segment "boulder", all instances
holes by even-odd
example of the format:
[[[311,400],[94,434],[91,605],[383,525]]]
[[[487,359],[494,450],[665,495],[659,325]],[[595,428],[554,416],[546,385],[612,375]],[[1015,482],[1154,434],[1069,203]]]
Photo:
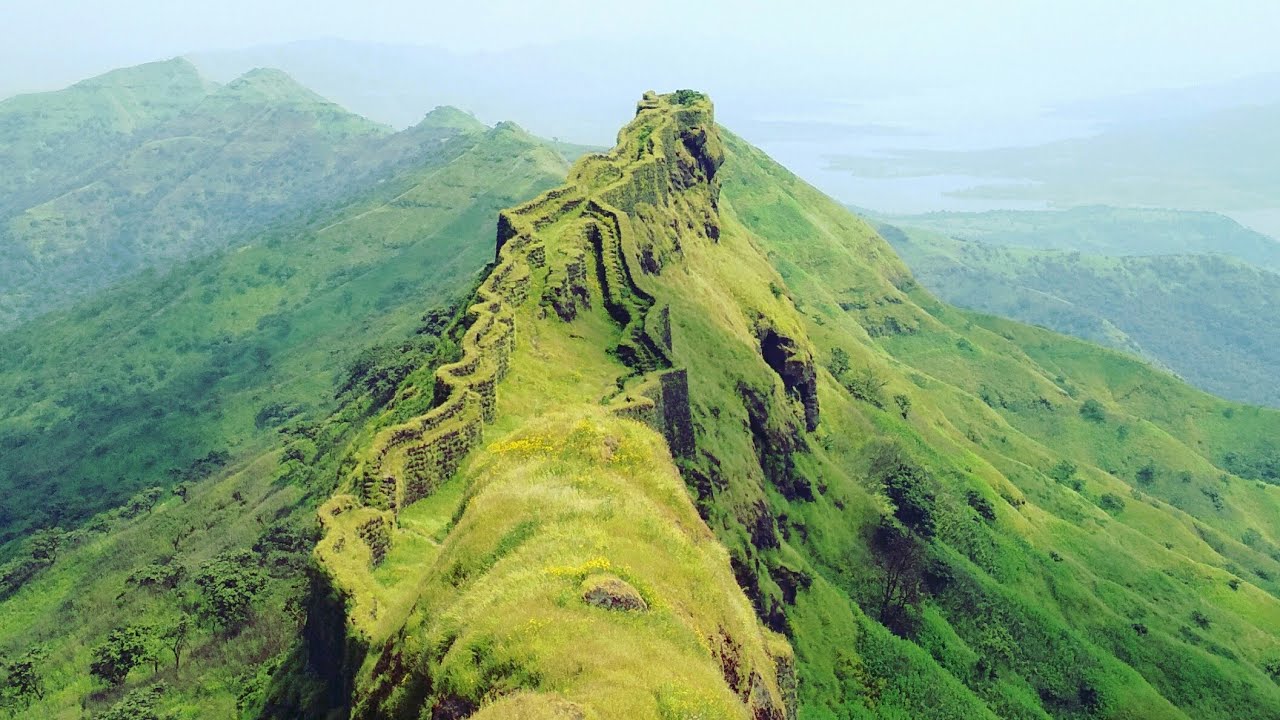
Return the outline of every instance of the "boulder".
[[[646,611],[648,606],[644,599],[634,587],[618,577],[610,575],[597,575],[587,578],[583,583],[582,599],[589,605],[610,610],[635,611]]]

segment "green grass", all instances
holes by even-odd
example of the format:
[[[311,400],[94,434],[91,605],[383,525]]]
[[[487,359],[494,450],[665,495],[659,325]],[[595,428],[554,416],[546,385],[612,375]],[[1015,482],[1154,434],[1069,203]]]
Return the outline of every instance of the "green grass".
[[[894,437],[920,458],[937,482],[943,521],[931,551],[951,568],[951,581],[922,601],[920,625],[904,634],[929,649],[941,666],[1002,715],[1020,715],[1013,703],[1064,718],[1081,713],[1079,687],[1092,687],[1095,711],[1105,716],[1229,717],[1245,708],[1280,708],[1276,688],[1259,669],[1277,649],[1268,630],[1277,617],[1273,540],[1255,542],[1261,553],[1238,542],[1248,528],[1275,526],[1278,488],[1230,474],[1228,452],[1254,457],[1270,452],[1263,435],[1274,430],[1277,414],[1212,398],[1133,359],[1019,323],[963,313],[941,304],[901,275],[897,260],[883,260],[886,244],[799,182],[766,185],[762,176],[782,172],[750,163],[753,151],[731,142],[724,191],[732,210],[759,234],[802,307],[819,348],[843,347],[855,366],[869,366],[888,383],[885,393],[907,393],[914,403],[907,421],[862,402],[823,401],[826,438],[810,446],[815,460],[824,455],[849,477],[847,490],[829,465],[819,476],[833,501],[864,486],[856,451],[866,437]],[[851,526],[867,525],[867,512],[845,508],[779,506],[788,517],[802,512],[804,533],[794,545],[856,602],[876,587],[876,573],[856,572],[872,556]],[[929,638],[956,636],[970,649],[990,648],[992,628],[1008,633],[995,681],[974,675],[974,658]],[[1046,476],[1062,457],[1079,464],[1080,491]],[[971,489],[986,495],[996,511],[993,522],[974,516],[964,496]],[[802,664],[825,676],[830,660],[797,645]],[[1096,505],[1107,492],[1124,498],[1125,509],[1111,516]],[[1102,423],[1084,418],[1079,409],[1091,397],[1106,408]],[[1217,617],[1209,628],[1196,628],[1191,613],[1212,606]],[[1149,460],[1158,468],[1153,482],[1141,482],[1137,474]],[[861,270],[830,259],[852,256]],[[1137,622],[1148,630],[1140,636],[1130,627]],[[855,227],[831,233],[841,222]]]
[[[78,530],[58,561],[0,601],[0,655],[6,658],[38,644],[50,649],[42,711],[53,717],[80,717],[83,702],[96,713],[129,688],[165,683],[164,708],[182,717],[230,716],[257,711],[277,667],[291,667],[302,628],[309,540],[289,570],[270,580],[248,625],[229,640],[203,624],[194,635],[182,670],[134,671],[124,689],[104,691],[88,676],[89,652],[112,629],[129,623],[166,624],[197,594],[188,578],[177,591],[130,589],[124,579],[137,567],[160,561],[195,571],[219,551],[248,549],[276,522],[313,533],[315,508],[330,494],[346,444],[366,423],[365,411],[378,407],[361,384],[335,398],[350,363],[368,346],[387,345],[387,354],[426,363],[436,338],[415,336],[425,312],[465,294],[492,253],[493,218],[498,209],[523,200],[559,180],[565,168],[558,153],[510,126],[456,136],[385,184],[336,208],[317,210],[303,221],[264,230],[243,245],[131,283],[9,333],[0,384],[6,386],[4,412],[5,536],[19,539],[30,527],[54,522],[70,528],[105,509],[105,527]],[[170,496],[149,514],[129,521],[110,509],[143,487],[173,485],[171,469],[182,470],[212,451],[227,451],[227,465],[196,476],[188,504]],[[407,517],[405,529],[425,552],[433,549],[453,507]],[[6,559],[21,560],[28,548],[16,539],[5,548]],[[67,354],[66,347],[94,347],[92,356]],[[313,693],[313,684],[293,683],[290,692]],[[171,538],[189,526],[191,535],[174,546]]]
[[[727,132],[717,239],[686,231],[677,249],[659,228],[704,210],[696,195],[654,201],[647,186],[623,201],[640,223],[630,252],[661,258],[661,273],[632,272],[643,291],[670,309],[673,365],[687,370],[697,452],[677,465],[703,518],[724,546],[737,580],[764,623],[788,635],[796,651],[801,717],[1223,717],[1280,708],[1280,692],[1263,670],[1278,650],[1271,629],[1280,618],[1277,487],[1231,471],[1264,466],[1278,415],[1212,398],[1129,357],[1028,326],[951,309],[927,294],[876,232]],[[606,713],[623,701],[631,712],[652,712],[641,696],[577,695],[579,685],[605,672],[584,660],[606,651],[517,632],[551,592],[521,548],[567,553],[582,538],[620,538],[646,526],[645,513],[629,502],[623,527],[611,516],[579,511],[563,536],[538,545],[541,510],[520,509],[521,497],[590,499],[607,472],[568,494],[558,484],[583,472],[577,464],[552,471],[492,465],[508,449],[555,458],[568,434],[557,414],[611,400],[610,385],[622,370],[603,350],[617,345],[619,328],[600,313],[604,298],[591,282],[592,311],[567,324],[531,302],[517,315],[517,348],[486,446],[463,471],[470,488],[440,556],[418,572],[385,573],[422,590],[407,623],[414,629],[363,662],[355,697],[398,717],[431,702],[455,701],[495,714],[574,701]],[[886,556],[871,539],[894,510],[867,456],[888,440],[921,468],[933,531],[919,542],[918,591],[894,617],[879,615]],[[787,339],[793,364],[812,367],[822,418],[808,431],[800,389],[768,362],[762,340],[770,331]],[[653,678],[658,715],[700,712],[698,702]],[[592,159],[570,174],[583,188],[597,188],[627,174]],[[853,371],[867,371],[883,385],[879,407],[850,393]],[[572,238],[577,216],[570,212],[541,229],[544,238]],[[677,168],[680,156],[649,128],[660,158],[659,168]],[[571,659],[584,673],[566,687],[558,668]],[[519,486],[488,502],[483,495],[509,477]],[[358,563],[339,570],[361,598]],[[574,253],[548,251],[550,277]],[[624,136],[618,157],[649,159]],[[383,624],[365,629],[376,649],[391,630]],[[827,369],[838,347],[849,358],[838,376]],[[701,602],[717,607],[736,594],[722,589]],[[643,562],[678,575],[650,550]],[[583,631],[575,637],[613,636],[611,627]],[[906,413],[887,400],[897,394],[911,399]],[[1074,473],[1055,479],[1053,467],[1072,462]],[[651,639],[636,640],[634,656],[646,656]],[[431,697],[411,693],[431,679]]]

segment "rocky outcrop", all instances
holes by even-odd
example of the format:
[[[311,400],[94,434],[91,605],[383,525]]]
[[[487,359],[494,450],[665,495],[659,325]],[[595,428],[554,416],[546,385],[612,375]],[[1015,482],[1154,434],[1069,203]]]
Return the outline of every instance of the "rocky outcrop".
[[[817,374],[812,356],[801,350],[798,343],[782,334],[775,328],[765,325],[757,330],[760,346],[760,353],[767,365],[779,376],[788,392],[799,400],[803,404],[806,429],[811,432],[817,428],[819,420],[819,407],[817,395]]]

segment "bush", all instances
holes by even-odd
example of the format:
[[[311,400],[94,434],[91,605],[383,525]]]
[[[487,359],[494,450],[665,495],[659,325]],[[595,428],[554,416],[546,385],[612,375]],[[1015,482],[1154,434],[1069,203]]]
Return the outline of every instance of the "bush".
[[[259,569],[256,557],[250,552],[223,553],[202,567],[194,581],[200,591],[202,615],[227,632],[248,620],[253,602],[266,584],[265,574]]]
[[[1200,491],[1210,500],[1216,510],[1221,511],[1226,507],[1224,498],[1218,490],[1214,488],[1206,487],[1201,486]]]
[[[1092,422],[1099,423],[1105,422],[1107,418],[1105,410],[1099,402],[1093,399],[1087,399],[1082,405],[1079,412],[1082,417],[1087,420]]]
[[[906,394],[895,394],[893,397],[895,403],[899,409],[902,418],[907,420],[911,407],[911,400]]]
[[[149,688],[138,689],[130,692],[108,710],[96,716],[94,720],[162,720],[157,707],[165,691],[164,684],[158,684]]]
[[[683,105],[689,105],[707,97],[702,93],[689,89],[679,89],[674,92],[673,97],[674,104]]]
[[[974,490],[968,490],[966,494],[967,503],[973,509],[983,518],[988,521],[994,521],[996,518],[996,513],[994,507],[990,501],[980,493]]]
[[[1063,459],[1050,469],[1049,474],[1056,481],[1064,484],[1069,482],[1075,475],[1078,469],[1076,465],[1069,460]]]
[[[848,353],[841,348],[837,347],[832,350],[831,360],[828,364],[828,369],[834,378],[840,380],[850,369],[850,359]]]
[[[1149,485],[1153,484],[1157,476],[1157,469],[1152,461],[1148,459],[1148,462],[1136,472],[1136,480],[1143,485]]]
[[[112,686],[118,686],[124,682],[131,670],[150,658],[148,636],[141,628],[128,626],[111,631],[103,643],[92,650],[91,674]]]
[[[1111,514],[1117,514],[1121,512],[1125,509],[1125,501],[1119,496],[1109,493],[1105,493],[1100,498],[1098,503],[1101,508]]]

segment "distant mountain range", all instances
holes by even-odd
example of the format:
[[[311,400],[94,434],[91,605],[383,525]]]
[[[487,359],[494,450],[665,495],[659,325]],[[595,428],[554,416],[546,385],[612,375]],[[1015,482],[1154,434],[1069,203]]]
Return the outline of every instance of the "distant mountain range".
[[[456,110],[441,110],[401,134],[347,111],[304,88],[279,70],[253,70],[223,86],[204,80],[190,63],[180,59],[113,72],[56,92],[15,97],[0,104],[0,329],[59,307],[145,269],[153,269],[232,245],[247,231],[341,198],[425,157],[460,127],[475,129],[481,124]]]

